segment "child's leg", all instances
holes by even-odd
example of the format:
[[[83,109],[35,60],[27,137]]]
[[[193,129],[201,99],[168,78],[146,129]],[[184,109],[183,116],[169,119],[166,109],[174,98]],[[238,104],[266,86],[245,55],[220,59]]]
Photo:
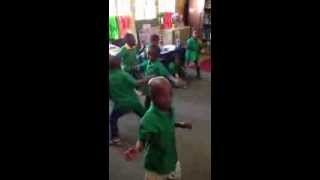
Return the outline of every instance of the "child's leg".
[[[182,68],[178,73],[181,78],[181,79],[185,80],[186,78],[186,73]]]
[[[196,60],[195,63],[196,65],[197,77],[199,80],[201,78],[200,69],[199,60]]]
[[[110,125],[111,135],[111,139],[118,138],[119,138],[118,121],[119,118],[129,112],[122,111],[117,109],[113,109],[110,116]]]
[[[146,171],[145,174],[145,179],[143,180],[167,180],[167,176],[165,175],[160,175],[156,173],[148,171]]]
[[[169,180],[180,180],[182,175],[180,162],[178,161],[177,160],[176,167],[175,171],[169,174],[168,179]]]

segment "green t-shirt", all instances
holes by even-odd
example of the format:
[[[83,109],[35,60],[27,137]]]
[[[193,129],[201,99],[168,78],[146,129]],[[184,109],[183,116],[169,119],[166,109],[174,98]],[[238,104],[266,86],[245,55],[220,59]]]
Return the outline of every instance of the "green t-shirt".
[[[161,60],[156,60],[152,62],[152,60],[151,62],[150,60],[146,62],[145,72],[145,76],[147,77],[150,76],[166,76],[170,75],[170,74],[166,68],[160,61]]]
[[[187,40],[187,47],[185,57],[186,55],[186,61],[190,61],[194,62],[198,60],[200,55],[200,44],[199,40],[192,37]]]
[[[123,70],[130,73],[133,71],[134,67],[137,63],[137,58],[136,58],[138,51],[136,47],[134,47],[130,49],[127,48],[125,44],[121,49],[119,53],[119,55],[121,58],[121,65]]]
[[[142,69],[144,69],[144,73],[145,77],[156,76],[162,76],[166,77],[170,75],[170,74],[166,68],[160,61],[161,60],[156,60],[152,62],[153,61],[147,60],[149,61],[145,61],[140,67]],[[143,91],[145,95],[149,95],[150,94],[148,85],[147,87],[146,85]]]
[[[169,70],[172,75],[174,75],[182,72],[182,68],[173,62],[172,61],[169,65]]]
[[[160,174],[168,174],[176,169],[177,155],[176,147],[175,130],[175,120],[174,111],[172,108],[171,113],[165,113],[160,111],[156,106],[152,104],[149,110],[145,114],[141,121],[139,131],[139,140],[145,143],[144,165],[145,169]]]
[[[149,61],[150,60],[144,59],[142,63],[138,65],[140,71],[141,71],[145,72]]]
[[[109,94],[111,99],[114,103],[114,107],[115,109],[128,110],[132,110],[139,113],[140,114],[144,114],[145,109],[144,108],[141,104],[137,95],[134,90],[136,88],[137,84],[136,80],[129,74],[119,69],[115,70],[109,70]]]

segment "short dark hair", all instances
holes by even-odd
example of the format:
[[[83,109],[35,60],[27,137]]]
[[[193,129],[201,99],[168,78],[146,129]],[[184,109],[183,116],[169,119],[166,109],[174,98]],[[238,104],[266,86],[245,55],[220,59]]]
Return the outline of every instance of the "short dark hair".
[[[130,39],[128,38],[133,38],[134,39],[135,38],[133,34],[129,33],[126,33],[124,37],[125,42],[126,42]]]
[[[150,38],[151,41],[157,40],[161,40],[160,39],[159,35],[155,34],[152,34]]]

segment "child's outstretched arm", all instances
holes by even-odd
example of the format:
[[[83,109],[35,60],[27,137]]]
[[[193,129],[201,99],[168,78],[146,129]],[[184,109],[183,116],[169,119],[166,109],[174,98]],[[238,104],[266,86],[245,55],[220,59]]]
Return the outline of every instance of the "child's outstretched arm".
[[[167,78],[173,82],[175,83],[173,84],[177,84],[178,80],[178,79],[170,74],[170,75],[167,76]]]
[[[142,152],[144,148],[144,143],[142,141],[138,140],[136,144],[135,148],[138,152]]]
[[[175,78],[178,78],[179,80],[180,77],[178,73],[175,73]]]
[[[146,77],[145,77],[142,79],[137,80],[136,82],[136,86],[139,86],[147,84],[149,80],[155,77],[156,76],[148,76]]]
[[[159,66],[159,73],[161,76],[165,76],[166,77],[171,81],[177,86],[179,82],[179,79],[177,78],[168,71],[164,66],[164,65],[161,64],[161,66]]]
[[[176,122],[175,125],[175,127],[179,128],[192,129],[192,124],[187,122]]]
[[[140,126],[139,131],[138,140],[135,146],[131,148],[127,151],[125,153],[125,159],[129,161],[137,158],[138,154],[144,150],[145,144],[147,142],[152,142],[153,140],[152,141],[153,134],[157,133],[157,129],[154,123],[153,119],[147,118],[149,117],[145,117],[140,121],[142,122]]]
[[[125,79],[128,84],[130,84],[131,87],[138,87],[142,85],[147,83],[148,82],[148,78],[147,80],[146,78],[137,80],[128,73],[125,73],[126,77]]]
[[[136,81],[136,86],[140,86],[146,84],[148,81],[148,79],[144,78],[145,79],[140,79]]]
[[[186,82],[183,80],[178,76],[179,77],[175,77],[171,75],[166,77],[175,84],[174,85],[174,86],[179,87],[185,87],[186,86]]]

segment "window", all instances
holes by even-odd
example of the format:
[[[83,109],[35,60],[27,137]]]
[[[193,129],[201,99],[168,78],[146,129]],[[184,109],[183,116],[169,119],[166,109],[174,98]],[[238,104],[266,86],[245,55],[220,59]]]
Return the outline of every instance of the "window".
[[[130,15],[131,13],[131,0],[109,0],[109,16],[119,16]]]
[[[117,16],[121,16],[130,15],[131,13],[131,0],[117,0]]]
[[[155,19],[157,17],[156,4],[156,0],[136,0],[135,3],[135,19],[138,20],[148,20]]]
[[[176,1],[174,0],[158,0],[159,8],[159,13],[169,12],[174,13],[176,8]]]
[[[109,16],[116,16],[116,4],[115,0],[109,0]]]

